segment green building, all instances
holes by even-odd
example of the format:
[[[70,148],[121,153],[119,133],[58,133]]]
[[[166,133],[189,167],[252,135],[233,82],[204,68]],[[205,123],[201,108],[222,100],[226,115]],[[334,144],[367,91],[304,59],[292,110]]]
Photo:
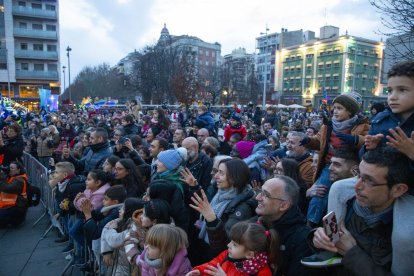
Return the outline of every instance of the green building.
[[[362,38],[345,35],[319,40],[315,40],[305,44],[284,48],[279,51],[276,58],[277,67],[275,81],[275,85],[280,93],[280,104],[298,104],[317,107],[325,100],[329,103],[339,94],[354,91],[360,93],[363,97],[363,104],[366,109],[372,101],[377,101],[384,96],[380,82],[383,52],[383,43]]]

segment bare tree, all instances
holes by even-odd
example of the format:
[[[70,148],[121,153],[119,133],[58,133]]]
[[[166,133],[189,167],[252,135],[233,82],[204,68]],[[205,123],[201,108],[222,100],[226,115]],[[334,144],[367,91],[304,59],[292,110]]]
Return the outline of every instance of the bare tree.
[[[93,67],[89,66],[84,67],[79,74],[75,77],[74,81],[61,96],[61,99],[67,99],[70,90],[72,100],[75,102],[80,102],[84,96],[88,96],[95,98],[113,97],[115,94],[119,98],[126,97],[128,93],[124,90],[123,79],[119,75],[117,71],[111,68],[107,62]]]
[[[195,64],[196,60],[193,52],[188,54],[182,55],[178,67],[178,69],[173,76],[171,81],[172,91],[178,101],[183,104],[187,107],[197,100],[197,93],[200,89],[200,84],[197,77],[197,73]]]
[[[380,31],[381,34],[389,38],[387,41],[387,47],[392,59],[405,60],[414,59],[414,0],[369,0],[371,4],[382,14],[381,18],[382,24],[386,27],[387,31]]]

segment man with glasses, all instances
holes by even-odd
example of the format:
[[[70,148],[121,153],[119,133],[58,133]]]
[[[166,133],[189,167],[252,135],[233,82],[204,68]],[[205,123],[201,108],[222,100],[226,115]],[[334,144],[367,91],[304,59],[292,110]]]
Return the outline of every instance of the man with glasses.
[[[280,175],[265,182],[256,197],[258,204],[256,211],[257,216],[253,219],[261,223],[267,228],[273,228],[280,234],[281,254],[282,263],[277,267],[277,275],[307,275],[309,274],[306,268],[300,264],[300,260],[304,257],[310,255],[311,251],[306,240],[311,229],[306,224],[306,219],[297,206],[299,195],[299,186],[294,180],[286,176]]]
[[[410,160],[403,154],[396,151],[389,147],[380,147],[365,153],[359,166],[359,172],[356,171],[357,181],[355,185],[355,196],[347,202],[347,209],[344,220],[340,224],[340,240],[334,244],[326,234],[323,228],[317,228],[310,237],[315,248],[322,249],[337,253],[342,256],[342,266],[330,268],[339,274],[344,272],[361,275],[386,275],[391,274],[391,265],[394,258],[391,237],[393,231],[401,230],[400,228],[412,229],[412,220],[403,220],[393,223],[394,209],[394,203],[407,192],[409,188],[413,188],[412,172],[410,166]],[[409,254],[405,258],[413,258],[414,254]],[[393,243],[397,237],[393,237]]]

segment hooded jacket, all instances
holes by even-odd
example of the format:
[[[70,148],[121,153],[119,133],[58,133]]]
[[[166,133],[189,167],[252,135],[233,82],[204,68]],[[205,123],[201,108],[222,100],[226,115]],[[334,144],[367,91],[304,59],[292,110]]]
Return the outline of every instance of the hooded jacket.
[[[73,175],[70,179],[66,186],[65,190],[61,192],[58,187],[56,188],[55,193],[55,199],[58,204],[60,204],[63,200],[67,199],[69,201],[68,210],[64,210],[60,209],[59,213],[62,215],[70,214],[71,215],[75,214],[76,209],[73,203],[74,200],[77,194],[84,191],[86,187],[85,182],[86,178],[82,175]]]

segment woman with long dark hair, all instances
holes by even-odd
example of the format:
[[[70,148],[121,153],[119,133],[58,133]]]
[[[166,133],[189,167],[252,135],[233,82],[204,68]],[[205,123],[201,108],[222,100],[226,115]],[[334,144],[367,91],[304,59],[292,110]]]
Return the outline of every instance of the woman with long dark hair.
[[[114,179],[115,177],[114,183],[115,185],[119,184],[124,186],[127,191],[127,197],[141,197],[144,193],[146,191],[146,187],[143,181],[140,173],[134,162],[130,159],[120,159],[115,165],[115,174]]]
[[[309,201],[308,203],[306,196],[307,187],[305,182],[302,178],[299,169],[299,164],[295,159],[289,158],[283,158],[276,164],[276,168],[274,172],[275,176],[278,175],[284,175],[289,177],[296,181],[296,182],[300,188],[300,191],[298,205],[303,214],[307,214],[308,205]]]

